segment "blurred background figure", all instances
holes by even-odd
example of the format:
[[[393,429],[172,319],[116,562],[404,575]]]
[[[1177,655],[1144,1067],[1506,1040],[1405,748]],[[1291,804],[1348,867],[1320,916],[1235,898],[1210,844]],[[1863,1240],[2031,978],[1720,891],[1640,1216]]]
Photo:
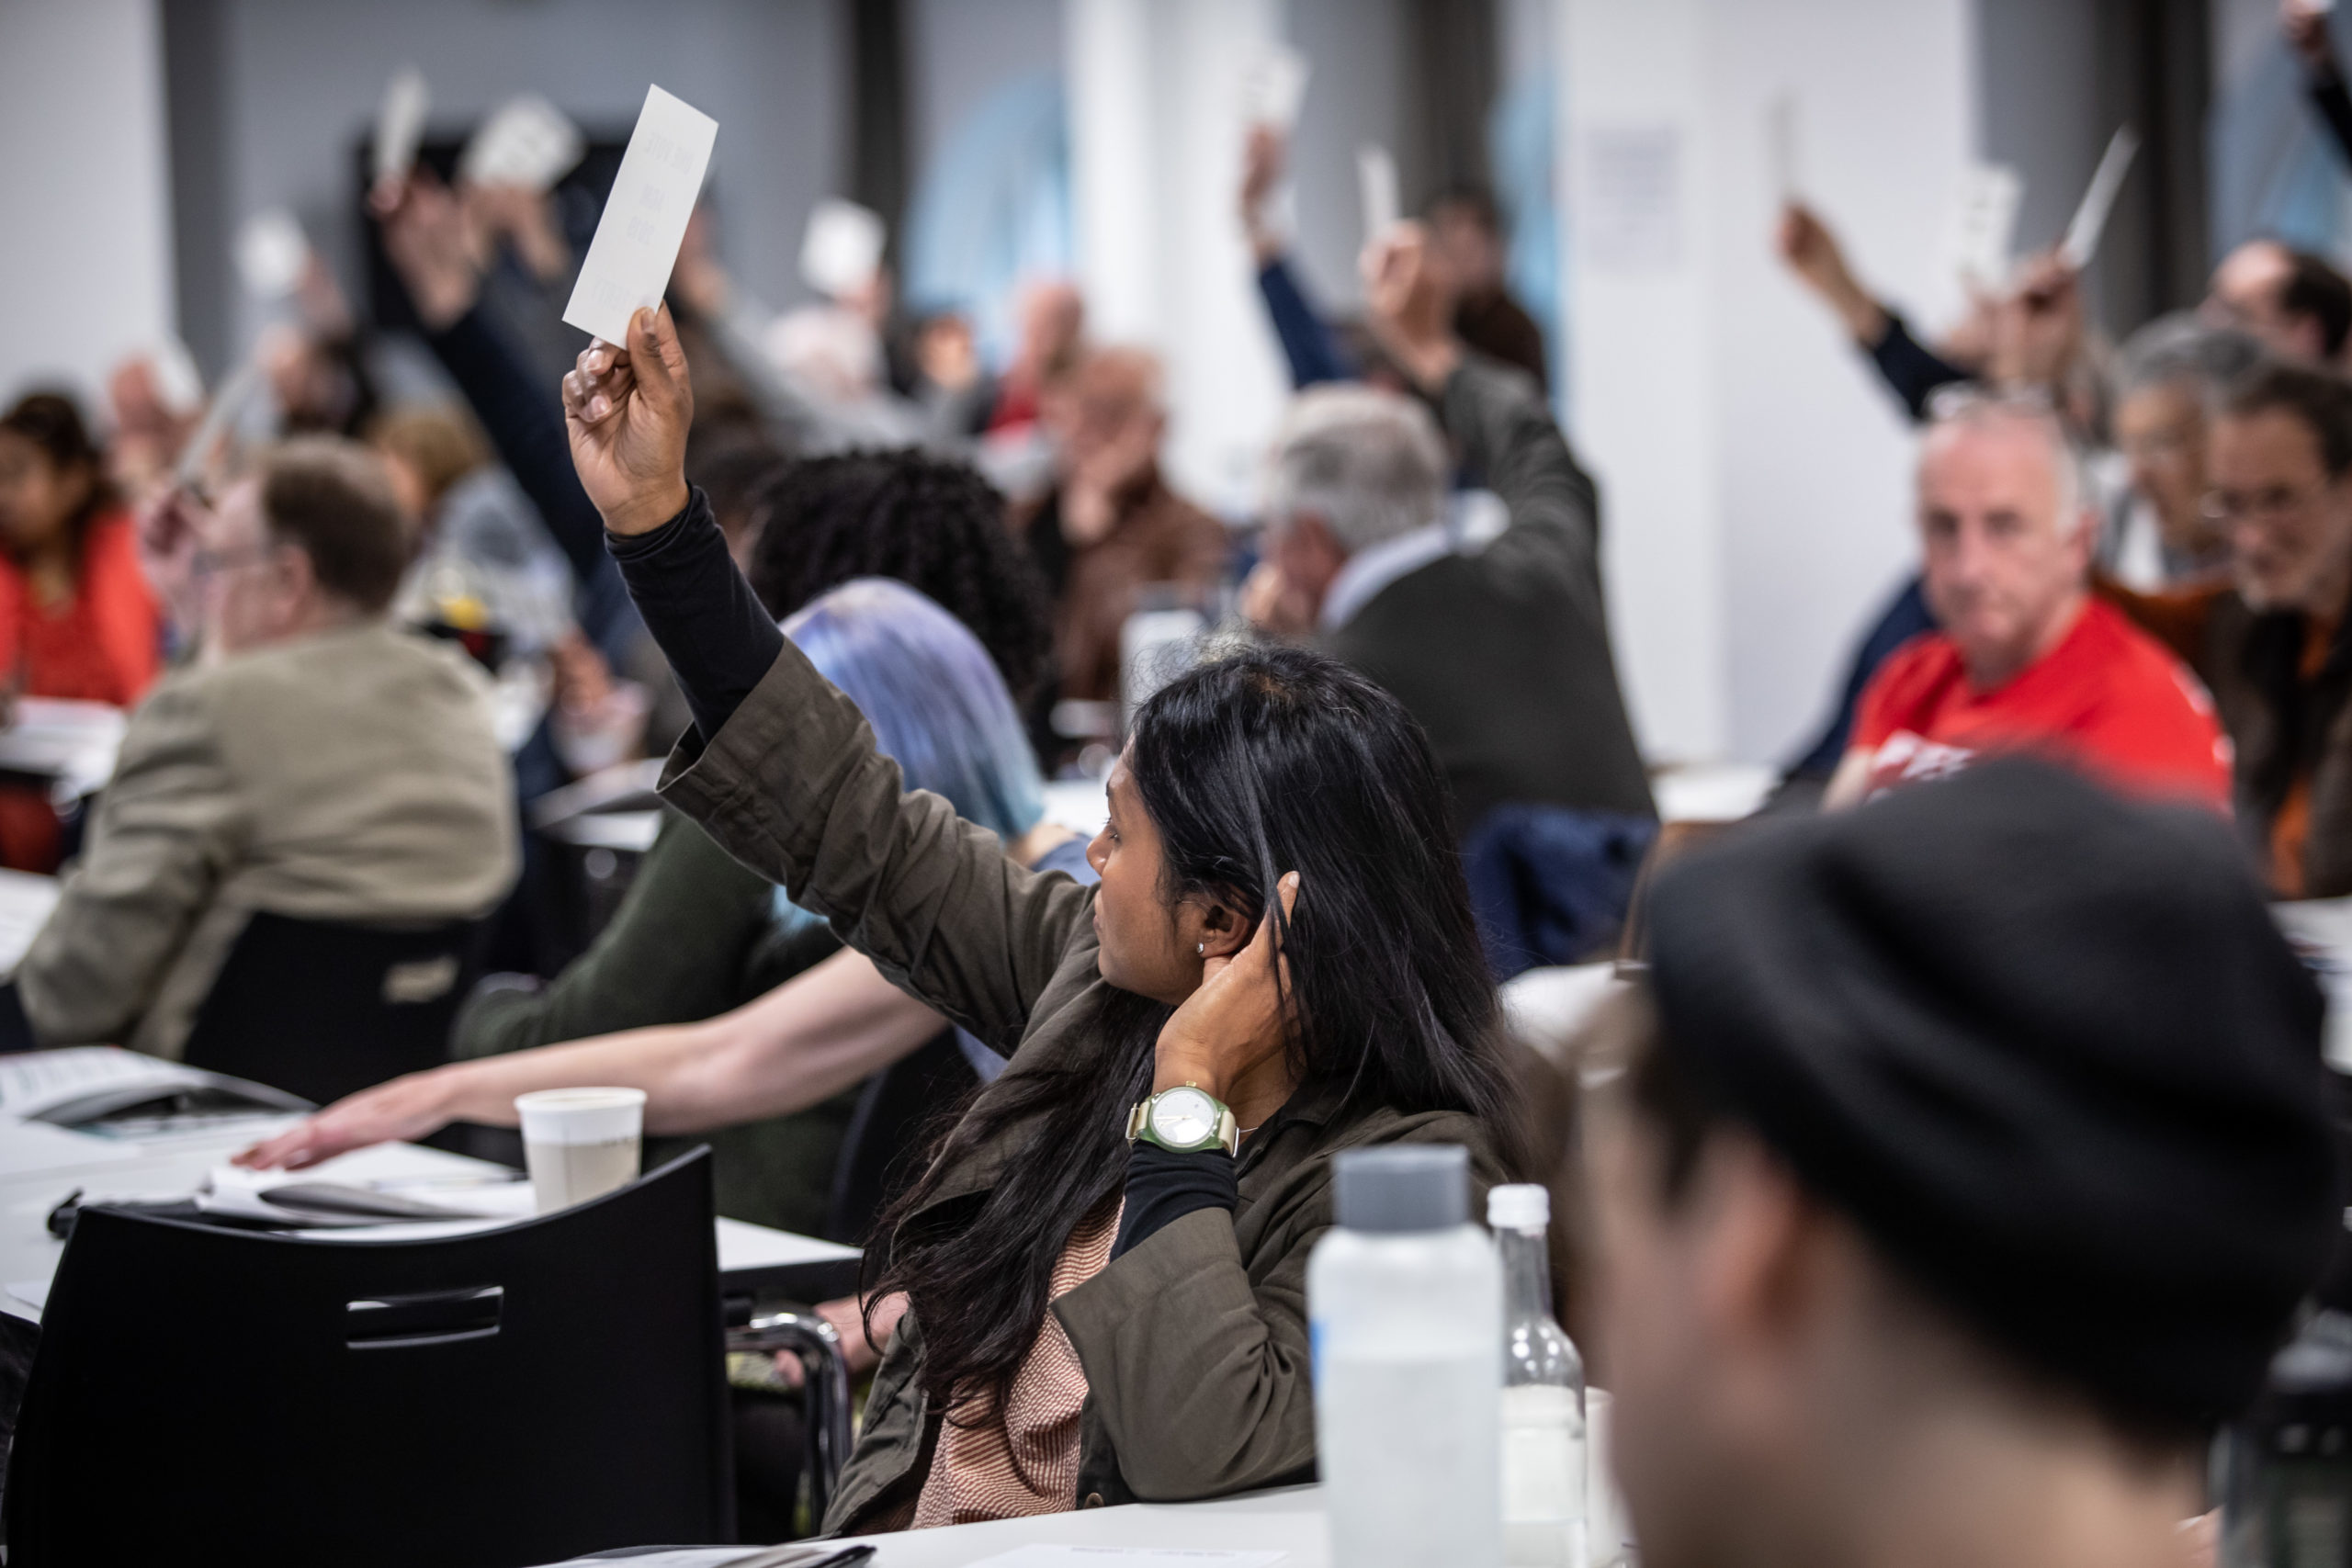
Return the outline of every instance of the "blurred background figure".
[[[10,697],[64,698],[126,707],[139,701],[161,669],[164,646],[163,613],[141,567],[135,529],[108,473],[107,461],[71,398],[37,392],[22,399],[0,417],[0,657],[6,657]],[[0,786],[0,863],[16,870],[53,872],[62,854],[61,825],[45,789],[13,783]]]

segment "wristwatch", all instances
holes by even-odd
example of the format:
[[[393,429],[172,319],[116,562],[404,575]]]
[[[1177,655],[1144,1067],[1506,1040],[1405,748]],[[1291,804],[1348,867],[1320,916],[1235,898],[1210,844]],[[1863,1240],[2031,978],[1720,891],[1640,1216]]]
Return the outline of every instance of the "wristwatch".
[[[1129,1142],[1145,1141],[1175,1152],[1192,1152],[1220,1148],[1230,1156],[1238,1154],[1238,1132],[1236,1117],[1228,1108],[1192,1082],[1165,1089],[1135,1105],[1125,1129]]]

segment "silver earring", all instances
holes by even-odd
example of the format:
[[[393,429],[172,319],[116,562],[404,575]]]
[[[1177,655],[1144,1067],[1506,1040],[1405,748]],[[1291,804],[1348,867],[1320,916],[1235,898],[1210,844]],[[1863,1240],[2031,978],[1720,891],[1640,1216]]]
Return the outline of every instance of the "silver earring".
[[[1196,955],[1205,956],[1205,942],[1204,942],[1196,945]]]

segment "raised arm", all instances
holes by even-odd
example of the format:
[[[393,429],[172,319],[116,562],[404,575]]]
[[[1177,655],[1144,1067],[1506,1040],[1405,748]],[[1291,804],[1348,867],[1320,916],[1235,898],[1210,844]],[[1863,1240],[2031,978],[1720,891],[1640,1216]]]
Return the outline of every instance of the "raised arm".
[[[870,955],[887,976],[993,1047],[1010,1055],[1037,998],[1078,942],[1091,950],[1091,894],[1061,876],[1040,876],[1010,863],[995,836],[959,819],[943,798],[903,791],[898,765],[879,754],[861,713],[783,639],[733,566],[707,503],[685,485],[681,463],[693,401],[684,355],[666,311],[639,311],[628,350],[594,343],[563,385],[574,462],[606,525],[626,581],[693,705],[698,732],[684,739],[666,772],[662,792],[741,862],[785,886],[797,905],[829,918],[844,942]]]
[[[403,1077],[348,1097],[238,1156],[238,1163],[263,1168],[306,1167],[356,1148],[389,1141],[420,1139],[452,1122],[515,1126],[514,1097],[539,1089],[588,1086],[634,1087],[647,1091],[646,1131],[658,1134],[692,1134],[805,1110],[911,1053],[943,1028],[939,1016],[894,987],[862,954],[840,953],[731,1012],[698,1023],[646,1028],[447,1066]]]

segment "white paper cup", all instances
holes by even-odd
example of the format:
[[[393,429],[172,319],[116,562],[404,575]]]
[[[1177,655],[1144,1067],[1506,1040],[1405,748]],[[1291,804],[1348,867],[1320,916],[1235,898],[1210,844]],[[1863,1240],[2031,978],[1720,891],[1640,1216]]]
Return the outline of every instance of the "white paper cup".
[[[580,1203],[628,1184],[639,1174],[644,1090],[628,1088],[579,1088],[534,1091],[515,1098],[537,1211],[544,1214]]]

